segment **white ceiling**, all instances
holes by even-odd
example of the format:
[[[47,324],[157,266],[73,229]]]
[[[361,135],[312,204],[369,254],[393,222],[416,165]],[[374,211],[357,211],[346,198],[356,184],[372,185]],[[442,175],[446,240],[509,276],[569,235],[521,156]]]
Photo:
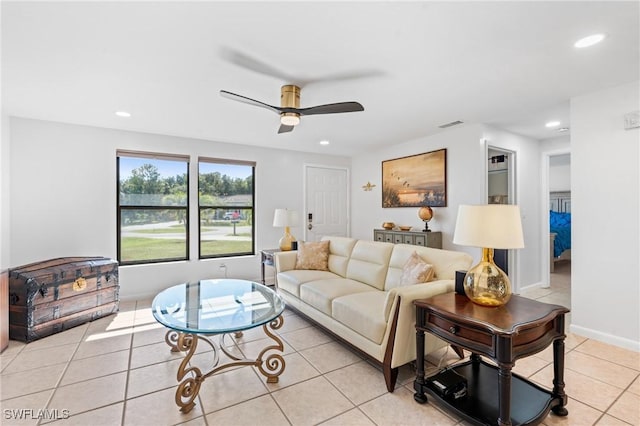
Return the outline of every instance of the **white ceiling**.
[[[544,128],[545,121],[556,119],[569,128],[569,98],[640,79],[640,2],[341,2],[156,2],[2,2],[2,98],[4,113],[16,116],[304,151],[348,155],[437,133],[441,124],[459,120],[469,123],[487,123],[539,139],[558,136],[557,131]],[[354,100],[364,104],[365,112],[304,117],[293,133],[278,135],[279,117],[271,111],[222,98],[218,92],[223,89],[278,106],[281,84],[302,83],[301,107]],[[605,41],[593,47],[579,50],[572,46],[577,39],[600,31],[609,35]],[[113,115],[117,110],[128,110],[133,116],[124,120]],[[323,138],[332,142],[328,147],[317,144]],[[257,73],[246,66],[263,69]]]

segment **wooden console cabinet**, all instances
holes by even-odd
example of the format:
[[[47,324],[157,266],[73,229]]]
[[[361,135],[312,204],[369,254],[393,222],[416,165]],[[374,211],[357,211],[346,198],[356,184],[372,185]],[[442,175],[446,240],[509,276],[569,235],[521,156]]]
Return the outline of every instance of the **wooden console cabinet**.
[[[472,424],[477,425],[497,424],[501,426],[520,425],[533,425],[541,423],[550,411],[559,416],[567,416],[566,406],[568,398],[564,391],[564,315],[570,311],[563,306],[546,304],[514,295],[507,304],[496,308],[476,305],[464,295],[446,293],[427,299],[415,300],[416,318],[417,367],[414,399],[420,403],[427,402],[425,392]],[[458,348],[466,349],[472,352],[471,360],[449,367],[467,379],[466,395],[456,399],[452,397],[445,398],[431,388],[424,372],[424,331],[437,336]],[[553,342],[554,366],[553,390],[549,391],[511,372],[512,368],[517,360],[541,351]],[[480,359],[480,354],[496,362],[497,366]]]
[[[374,229],[374,241],[388,242],[396,244],[407,244],[442,249],[442,233],[433,231],[429,232],[415,231],[400,231],[380,229]]]

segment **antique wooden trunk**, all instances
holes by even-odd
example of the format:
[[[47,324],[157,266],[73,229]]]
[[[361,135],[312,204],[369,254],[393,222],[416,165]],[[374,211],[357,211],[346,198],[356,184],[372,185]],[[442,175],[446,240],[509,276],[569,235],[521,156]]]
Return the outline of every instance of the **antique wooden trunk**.
[[[11,339],[30,342],[73,327],[117,312],[119,300],[118,267],[117,261],[101,257],[69,257],[53,259],[9,269],[9,335]]]

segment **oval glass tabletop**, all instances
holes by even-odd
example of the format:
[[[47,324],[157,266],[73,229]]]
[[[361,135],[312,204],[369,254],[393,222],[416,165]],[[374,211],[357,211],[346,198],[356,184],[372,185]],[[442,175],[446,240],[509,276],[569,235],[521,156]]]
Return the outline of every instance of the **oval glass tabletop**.
[[[191,283],[186,283],[174,286],[160,292],[154,299],[152,305],[152,312],[157,321],[167,327],[181,332],[207,334],[216,334],[234,332],[245,330],[270,322],[281,314],[285,306],[283,299],[273,290],[261,284],[249,281],[236,279],[209,279]]]

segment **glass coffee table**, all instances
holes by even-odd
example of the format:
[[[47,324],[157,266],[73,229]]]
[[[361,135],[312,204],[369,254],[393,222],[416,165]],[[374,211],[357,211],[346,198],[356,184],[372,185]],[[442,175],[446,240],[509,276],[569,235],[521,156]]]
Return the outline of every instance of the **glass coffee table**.
[[[273,331],[282,327],[284,321],[281,315],[286,305],[281,297],[271,289],[259,283],[236,279],[212,279],[173,286],[159,293],[153,300],[152,311],[156,320],[169,329],[164,339],[174,352],[187,352],[178,369],[177,379],[180,383],[176,392],[175,402],[183,413],[189,412],[195,405],[194,401],[204,380],[217,372],[227,368],[244,365],[253,365],[266,377],[268,383],[276,383],[285,368],[285,362],[281,354],[284,348],[282,341]],[[227,349],[225,339],[231,332],[237,338],[242,336],[242,331],[263,326],[264,333],[274,341],[273,345],[266,346],[255,359],[241,358]],[[213,365],[210,371],[204,372],[199,368],[189,364],[200,340],[213,348]],[[230,358],[230,362],[220,364],[220,351]],[[270,351],[280,351],[272,353],[265,355]],[[217,335],[217,342],[212,338]]]

